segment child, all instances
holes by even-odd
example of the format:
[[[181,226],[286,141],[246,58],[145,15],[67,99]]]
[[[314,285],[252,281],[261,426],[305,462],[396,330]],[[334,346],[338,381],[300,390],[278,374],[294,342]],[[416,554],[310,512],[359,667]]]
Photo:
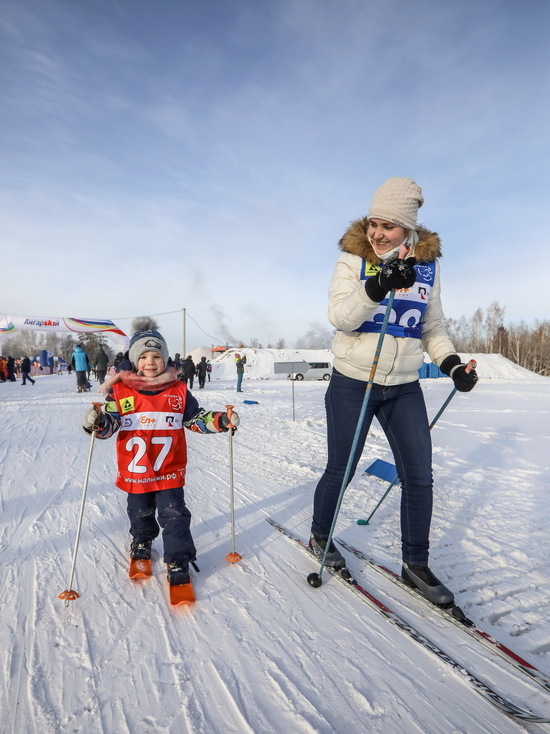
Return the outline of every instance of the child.
[[[151,559],[151,543],[159,533],[159,524],[163,531],[164,559],[168,566],[168,579],[171,586],[189,583],[189,564],[195,561],[196,551],[190,530],[191,515],[183,500],[187,455],[184,427],[199,433],[226,432],[240,424],[237,413],[233,412],[230,419],[225,412],[205,412],[188,390],[185,383],[177,379],[177,369],[168,366],[168,348],[162,335],[150,328],[135,332],[131,340],[128,354],[129,360],[121,364],[121,370],[102,385],[100,391],[107,394],[104,412],[93,408],[87,411],[81,424],[88,434],[97,426],[97,438],[107,439],[117,432],[117,470],[116,486],[128,493],[127,505],[132,541],[130,551],[132,559]]]

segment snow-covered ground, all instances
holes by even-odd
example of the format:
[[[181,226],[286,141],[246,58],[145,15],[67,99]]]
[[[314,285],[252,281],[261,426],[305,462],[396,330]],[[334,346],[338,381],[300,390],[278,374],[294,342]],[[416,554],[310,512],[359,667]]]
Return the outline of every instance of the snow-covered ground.
[[[187,488],[201,573],[195,575],[197,603],[191,610],[168,608],[160,539],[156,541],[153,579],[140,585],[127,580],[128,536],[124,494],[114,487],[114,440],[95,443],[74,585],[81,597],[67,605],[56,597],[67,585],[90,439],[80,430],[81,414],[98,393],[77,394],[74,375],[38,377],[35,387],[0,383],[0,553],[1,646],[0,727],[1,733],[165,734],[251,732],[420,734],[543,731],[543,726],[514,721],[494,708],[444,663],[418,645],[326,574],[321,589],[309,588],[305,576],[318,567],[264,520],[270,515],[306,538],[309,527],[312,495],[325,461],[324,383],[269,380],[248,366],[242,395],[235,392],[234,363],[230,374],[216,368],[204,391],[194,391],[204,407],[214,410],[235,403],[243,422],[234,438],[237,549],[244,558],[233,566],[224,559],[230,548],[229,437],[187,434],[190,454]],[[458,603],[475,622],[550,676],[550,511],[550,380],[526,372],[497,356],[478,355],[480,383],[470,395],[457,394],[433,431],[435,488],[431,565],[456,594]],[[348,564],[357,579],[489,685],[539,715],[550,716],[550,694],[509,668],[500,659],[351,558]],[[385,485],[360,471],[345,496],[336,533],[396,570],[400,569],[398,491],[392,492],[367,528],[356,524],[375,504]],[[448,378],[422,381],[430,414],[434,415],[453,387]],[[374,425],[363,457],[362,470],[376,458],[391,460],[380,427]],[[292,386],[296,413],[292,420]]]

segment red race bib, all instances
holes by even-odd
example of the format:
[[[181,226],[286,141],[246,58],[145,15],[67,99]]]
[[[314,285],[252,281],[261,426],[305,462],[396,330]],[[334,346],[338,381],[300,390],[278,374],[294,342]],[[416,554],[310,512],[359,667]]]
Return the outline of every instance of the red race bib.
[[[128,493],[142,493],[184,486],[187,460],[187,447],[183,424],[183,416],[188,388],[182,381],[155,395],[143,395],[127,387],[122,383],[118,383],[112,388],[120,417],[120,426],[117,436],[117,461],[118,467],[115,485]]]

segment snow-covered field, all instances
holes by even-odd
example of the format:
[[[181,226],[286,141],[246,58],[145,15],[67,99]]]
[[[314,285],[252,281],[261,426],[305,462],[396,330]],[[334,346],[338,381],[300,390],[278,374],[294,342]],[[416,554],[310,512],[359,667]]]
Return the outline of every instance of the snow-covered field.
[[[156,541],[153,579],[140,585],[127,580],[128,536],[124,494],[114,487],[114,440],[95,443],[74,586],[81,597],[67,605],[56,597],[67,586],[90,439],[80,429],[81,414],[98,393],[77,394],[74,375],[38,377],[36,385],[0,384],[0,553],[1,648],[0,729],[2,733],[166,734],[251,732],[420,734],[541,731],[545,727],[512,720],[494,708],[444,663],[418,645],[326,574],[321,589],[309,588],[305,576],[318,567],[264,520],[271,515],[306,538],[313,492],[325,462],[324,382],[294,383],[295,421],[292,417],[292,384],[286,380],[270,380],[252,368],[250,357],[242,396],[234,391],[234,368],[216,368],[204,391],[193,390],[205,408],[216,409],[235,403],[243,422],[234,438],[237,549],[244,559],[233,566],[224,559],[230,548],[229,437],[187,434],[190,454],[187,492],[201,572],[194,577],[198,601],[191,610],[168,608],[160,539]],[[470,395],[457,394],[433,431],[435,487],[431,564],[475,622],[550,676],[550,451],[550,381],[525,372],[498,356],[478,355],[480,383]],[[426,608],[351,557],[348,564],[357,579],[489,685],[539,715],[550,716],[550,695],[448,623],[426,612]],[[395,489],[366,528],[355,523],[373,508],[385,487],[360,471],[345,496],[336,533],[396,570],[400,569],[398,493]],[[422,382],[430,415],[434,415],[453,387],[449,379]],[[390,460],[381,429],[374,425],[363,457],[362,470],[376,458]]]

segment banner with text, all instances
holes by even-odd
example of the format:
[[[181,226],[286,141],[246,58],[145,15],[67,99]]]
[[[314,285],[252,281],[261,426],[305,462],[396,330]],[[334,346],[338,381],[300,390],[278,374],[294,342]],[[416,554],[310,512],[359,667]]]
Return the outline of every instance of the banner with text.
[[[117,344],[120,350],[124,351],[128,348],[129,340],[128,336],[111,321],[67,317],[41,318],[8,315],[0,319],[0,336],[12,335],[17,330],[39,332],[103,333]]]

